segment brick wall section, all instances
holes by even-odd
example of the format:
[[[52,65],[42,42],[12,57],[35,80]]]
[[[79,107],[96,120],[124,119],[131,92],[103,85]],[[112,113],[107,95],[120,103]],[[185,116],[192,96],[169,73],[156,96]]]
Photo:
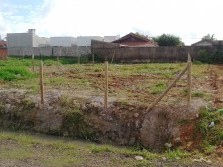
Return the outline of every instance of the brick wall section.
[[[7,57],[7,48],[0,48],[0,59],[6,59]]]
[[[203,49],[205,49],[211,52],[214,50],[214,47],[201,47],[189,46],[167,47],[135,47],[123,48],[118,45],[110,45],[110,43],[107,43],[99,41],[92,41],[91,50],[92,54],[96,54],[105,57],[105,59],[112,59],[114,53],[114,60],[117,62],[135,63],[154,62],[185,62],[187,59],[188,52],[192,57],[195,61],[198,56],[198,52]]]

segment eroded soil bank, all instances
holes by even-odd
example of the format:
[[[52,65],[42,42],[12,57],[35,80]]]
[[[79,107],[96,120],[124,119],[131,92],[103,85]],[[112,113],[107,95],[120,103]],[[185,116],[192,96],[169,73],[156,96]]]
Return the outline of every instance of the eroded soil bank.
[[[199,109],[206,104],[202,101],[194,101],[190,111],[187,111],[186,107],[179,104],[180,107],[176,108],[169,106],[155,107],[151,112],[145,112],[147,106],[130,105],[115,101],[109,104],[109,108],[105,111],[103,108],[102,100],[96,97],[86,98],[69,97],[60,92],[53,90],[46,93],[44,107],[40,103],[39,95],[33,95],[24,90],[10,89],[12,90],[0,90],[0,126],[18,129],[26,129],[42,133],[83,138],[103,143],[115,143],[119,145],[135,145],[142,146],[149,149],[157,151],[161,151],[166,147],[172,147],[179,146],[189,150],[197,145],[199,141],[193,139],[199,139],[199,134],[196,130],[195,125],[197,119],[199,119]]]

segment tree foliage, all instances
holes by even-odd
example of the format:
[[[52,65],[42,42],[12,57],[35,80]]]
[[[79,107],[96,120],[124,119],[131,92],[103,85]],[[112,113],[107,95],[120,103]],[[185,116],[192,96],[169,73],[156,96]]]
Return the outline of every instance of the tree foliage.
[[[203,35],[202,40],[217,40],[214,38],[214,34],[210,35],[211,34],[208,34],[204,36]]]
[[[166,34],[162,34],[162,35],[155,37],[153,37],[153,40],[158,43],[159,46],[182,46],[185,44],[181,41],[180,37],[174,36],[176,35]]]

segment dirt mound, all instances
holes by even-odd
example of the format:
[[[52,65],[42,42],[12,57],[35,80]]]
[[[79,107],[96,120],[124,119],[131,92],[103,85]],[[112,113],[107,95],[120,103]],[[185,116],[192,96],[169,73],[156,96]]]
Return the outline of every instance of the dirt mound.
[[[104,143],[111,142],[121,145],[138,145],[158,151],[162,150],[170,145],[184,146],[190,144],[192,141],[192,137],[195,132],[193,128],[189,129],[188,128],[189,123],[197,119],[197,115],[200,107],[204,105],[203,101],[193,101],[194,105],[189,112],[186,108],[187,107],[183,106],[176,108],[170,106],[156,107],[151,112],[146,112],[146,106],[138,106],[125,104],[118,102],[114,102],[110,105],[108,110],[104,110],[100,101],[95,98],[84,99],[72,97],[68,97],[57,91],[52,91],[47,93],[45,99],[45,105],[41,107],[39,96],[30,95],[27,91],[9,90],[0,90],[0,97],[1,101],[0,110],[0,125],[4,127],[11,127],[21,129],[28,129],[44,133],[84,138]]]

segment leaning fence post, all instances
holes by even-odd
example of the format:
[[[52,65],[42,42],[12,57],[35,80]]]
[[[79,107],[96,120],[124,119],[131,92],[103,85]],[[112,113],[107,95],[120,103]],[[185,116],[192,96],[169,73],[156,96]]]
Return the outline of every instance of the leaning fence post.
[[[191,102],[191,94],[192,80],[192,66],[191,57],[189,53],[188,54],[188,59],[187,63],[188,67],[187,77],[187,81],[188,85],[187,83],[188,89],[187,102],[188,112],[190,110]]]
[[[41,104],[44,105],[44,90],[43,77],[43,62],[41,59],[40,64],[40,88],[41,100]]]
[[[166,89],[159,97],[155,99],[155,101],[145,110],[148,111],[149,111],[162,99],[168,92],[176,83],[183,75],[187,70],[188,68],[188,64],[175,79]]]
[[[107,109],[108,105],[108,61],[105,61],[105,91],[104,104],[104,108]]]
[[[32,55],[32,67],[33,73],[35,71],[34,62],[34,52]]]

